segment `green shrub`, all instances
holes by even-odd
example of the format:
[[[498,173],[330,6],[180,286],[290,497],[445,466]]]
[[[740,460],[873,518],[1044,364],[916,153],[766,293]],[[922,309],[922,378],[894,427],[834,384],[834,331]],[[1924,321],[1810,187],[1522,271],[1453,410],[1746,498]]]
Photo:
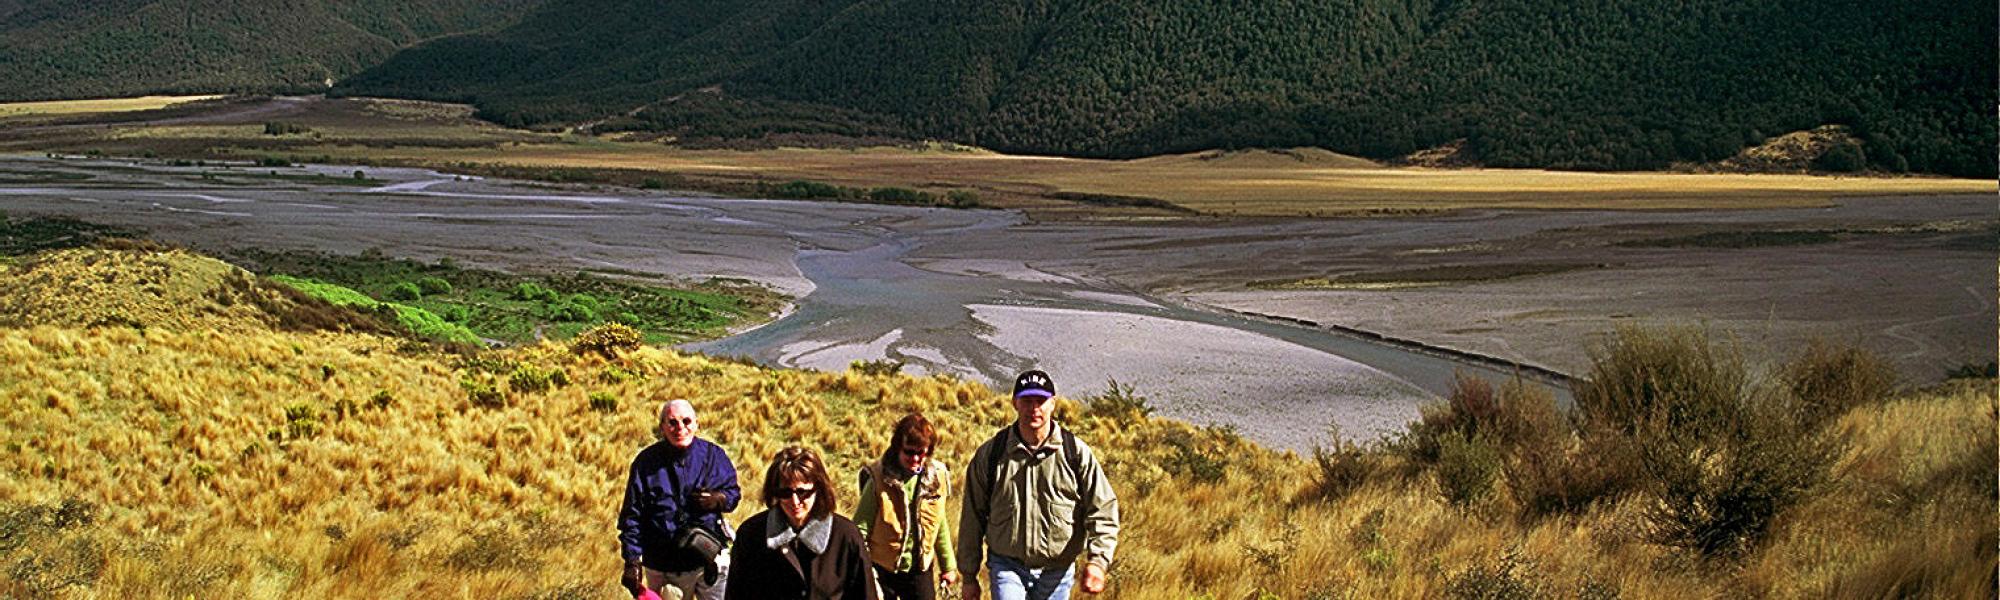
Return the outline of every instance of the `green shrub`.
[[[1240,439],[1233,428],[1209,426],[1203,428],[1199,434],[1191,436],[1175,436],[1167,438],[1166,442],[1173,448],[1173,454],[1169,456],[1163,466],[1167,471],[1185,476],[1198,483],[1213,484],[1222,481],[1227,474],[1230,464],[1228,447],[1232,442]]]
[[[643,344],[643,336],[639,331],[627,325],[616,323],[608,323],[585,331],[576,336],[571,343],[572,352],[578,354],[597,354],[605,358],[616,358],[620,352],[635,350]]]
[[[453,304],[448,304],[439,307],[436,313],[441,319],[451,323],[463,324],[471,318],[471,311],[465,306]]]
[[[395,400],[394,395],[386,390],[378,390],[369,398],[368,407],[376,409],[384,409],[389,407],[394,404]]]
[[[559,299],[559,293],[532,282],[523,282],[516,285],[510,296],[513,299],[522,301],[543,302],[553,302]]]
[[[843,188],[829,184],[800,180],[795,180],[765,189],[766,195],[776,198],[793,199],[836,199],[844,197]]]
[[[546,368],[524,363],[517,366],[509,375],[509,390],[517,392],[538,393],[546,391],[557,386],[566,385],[568,381],[566,373],[560,369]]]
[[[617,411],[619,405],[619,401],[617,397],[609,392],[601,391],[593,391],[588,394],[588,401],[590,409],[594,411],[608,413],[613,413]]]
[[[555,305],[549,310],[549,317],[557,321],[574,322],[589,322],[597,320],[596,311],[588,306],[570,301],[566,301]]]
[[[875,376],[892,376],[898,374],[905,365],[902,361],[889,358],[870,360],[857,360],[850,363],[849,369],[864,375]]]
[[[1087,399],[1085,409],[1089,414],[1126,422],[1142,420],[1152,414],[1154,409],[1149,404],[1147,399],[1136,392],[1133,386],[1121,384],[1114,378],[1109,380],[1105,392]]]
[[[934,203],[934,197],[926,193],[906,188],[894,187],[882,187],[869,190],[864,196],[870,201],[890,204],[921,205]]]
[[[319,410],[313,405],[306,403],[295,403],[285,407],[284,413],[286,421],[285,436],[289,439],[298,439],[316,437],[321,430]]]
[[[1846,173],[1861,171],[1866,167],[1867,161],[1862,148],[1858,143],[1848,142],[1833,145],[1813,161],[1813,167],[1818,170],[1831,172]]]
[[[507,406],[507,398],[489,379],[468,375],[461,378],[460,383],[473,405],[488,408],[499,408]]]
[[[442,278],[433,276],[431,277],[424,277],[417,282],[417,286],[423,294],[431,296],[449,294],[453,289],[452,285],[446,280]]]
[[[278,136],[296,134],[303,134],[313,132],[310,128],[301,124],[288,122],[265,122],[263,130],[264,135]]]
[[[969,190],[953,190],[946,195],[948,205],[957,208],[970,208],[979,206],[979,197],[977,193]]]
[[[404,282],[395,285],[390,288],[385,296],[391,300],[407,302],[421,300],[423,293],[417,284],[408,282]]]
[[[1455,430],[1439,437],[1439,457],[1436,471],[1440,487],[1449,503],[1459,506],[1469,505],[1484,499],[1491,491],[1493,482],[1500,471],[1502,460],[1498,449],[1484,436],[1468,436]]]
[[[1851,346],[1842,346],[1815,340],[1781,370],[1780,379],[1796,401],[1800,402],[1803,415],[1815,425],[1837,418],[1857,406],[1886,399],[1897,387],[1897,374],[1889,364],[1873,353]]]

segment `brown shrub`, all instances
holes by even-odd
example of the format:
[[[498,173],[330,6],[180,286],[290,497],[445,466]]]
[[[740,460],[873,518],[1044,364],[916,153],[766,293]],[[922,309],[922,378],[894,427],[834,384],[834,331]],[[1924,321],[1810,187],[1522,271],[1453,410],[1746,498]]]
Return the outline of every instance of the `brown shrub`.
[[[1829,421],[1862,404],[1880,401],[1890,396],[1898,385],[1898,374],[1887,362],[1871,352],[1852,346],[1812,340],[1801,353],[1783,367],[1780,378],[1784,386],[1801,405],[1802,416],[1817,424]]]

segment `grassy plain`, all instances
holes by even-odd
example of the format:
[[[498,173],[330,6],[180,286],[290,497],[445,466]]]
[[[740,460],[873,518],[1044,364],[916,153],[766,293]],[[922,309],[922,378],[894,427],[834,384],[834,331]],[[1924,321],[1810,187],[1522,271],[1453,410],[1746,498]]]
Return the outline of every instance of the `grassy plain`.
[[[947,144],[854,148],[692,149],[618,135],[602,136],[510,130],[472,119],[470,109],[457,105],[374,99],[284,99],[262,107],[252,100],[221,104],[199,123],[150,124],[140,119],[86,130],[0,132],[0,149],[105,153],[190,158],[248,158],[279,156],[301,161],[428,166],[447,170],[535,177],[538,169],[555,181],[635,185],[651,180],[661,185],[750,195],[764,185],[803,180],[856,188],[899,187],[937,193],[972,191],[983,205],[1031,209],[1048,215],[1171,215],[1189,212],[1232,216],[1332,216],[1419,213],[1479,208],[1583,209],[1598,208],[1646,210],[1825,206],[1833,197],[1992,193],[2000,188],[1994,181],[1935,178],[1669,173],[1589,173],[1534,170],[1394,168],[1318,149],[1215,151],[1127,160],[1103,160],[1007,155]],[[266,122],[298,127],[296,132],[266,135]],[[1178,209],[1132,207],[1163,202]]]
[[[147,96],[141,97],[0,103],[0,120],[23,117],[71,115],[126,112],[160,109],[183,103],[220,98],[216,95],[193,95],[189,96]]]
[[[274,327],[240,301],[226,304],[197,277],[173,287],[192,296],[108,325],[35,316],[0,331],[0,558],[9,568],[0,595],[127,597],[619,597],[613,519],[627,462],[647,443],[658,402],[684,396],[702,409],[702,432],[734,457],[742,485],[753,490],[768,458],[787,443],[817,446],[838,475],[877,457],[898,415],[921,409],[944,431],[941,459],[962,465],[979,441],[1010,418],[1000,397],[980,384],[859,368],[838,372],[773,370],[652,347],[548,343],[473,354],[440,353],[390,336]],[[1778,513],[1762,543],[1740,557],[1714,558],[1653,542],[1659,498],[1643,490],[1571,513],[1536,516],[1507,468],[1477,495],[1465,496],[1455,470],[1412,467],[1405,451],[1356,449],[1358,461],[1328,463],[1259,448],[1226,431],[1149,417],[1143,399],[1129,391],[1059,402],[1059,417],[1098,448],[1118,490],[1125,525],[1109,598],[1364,598],[1993,597],[1997,546],[1994,491],[1996,400],[1992,380],[1969,380],[1922,392],[1867,399],[1813,431],[1835,449],[1828,481]],[[213,272],[216,262],[187,254],[65,249],[85,287],[48,287],[0,266],[0,306],[33,305],[51,313],[144,295],[152,272]],[[758,509],[754,494],[729,517],[738,522]],[[841,511],[851,510],[855,491],[840,486]],[[1371,464],[1356,477],[1340,464]]]

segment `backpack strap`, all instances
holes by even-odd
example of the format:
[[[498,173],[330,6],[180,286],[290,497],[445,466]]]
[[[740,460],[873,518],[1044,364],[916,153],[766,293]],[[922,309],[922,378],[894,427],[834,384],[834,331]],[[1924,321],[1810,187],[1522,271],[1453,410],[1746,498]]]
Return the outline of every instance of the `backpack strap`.
[[[997,431],[987,444],[988,451],[985,457],[985,461],[988,472],[989,489],[988,501],[989,505],[993,494],[999,483],[999,477],[998,468],[1003,461],[1007,450],[1006,443],[1009,431],[1014,427],[1010,424]]]
[[[1066,427],[1062,427],[1061,431],[1063,450],[1068,468],[1074,480],[1081,485],[1085,483],[1083,477],[1082,458],[1079,451],[1077,437]]]

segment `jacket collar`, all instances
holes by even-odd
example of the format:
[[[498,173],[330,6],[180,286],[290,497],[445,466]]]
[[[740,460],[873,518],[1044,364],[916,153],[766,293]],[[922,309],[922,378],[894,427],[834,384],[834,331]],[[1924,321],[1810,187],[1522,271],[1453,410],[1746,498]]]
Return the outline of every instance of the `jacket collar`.
[[[766,543],[769,548],[776,549],[796,541],[816,555],[824,553],[830,541],[832,519],[830,515],[808,520],[803,528],[796,530],[792,529],[789,522],[777,507],[772,507],[767,513],[767,536]]]

